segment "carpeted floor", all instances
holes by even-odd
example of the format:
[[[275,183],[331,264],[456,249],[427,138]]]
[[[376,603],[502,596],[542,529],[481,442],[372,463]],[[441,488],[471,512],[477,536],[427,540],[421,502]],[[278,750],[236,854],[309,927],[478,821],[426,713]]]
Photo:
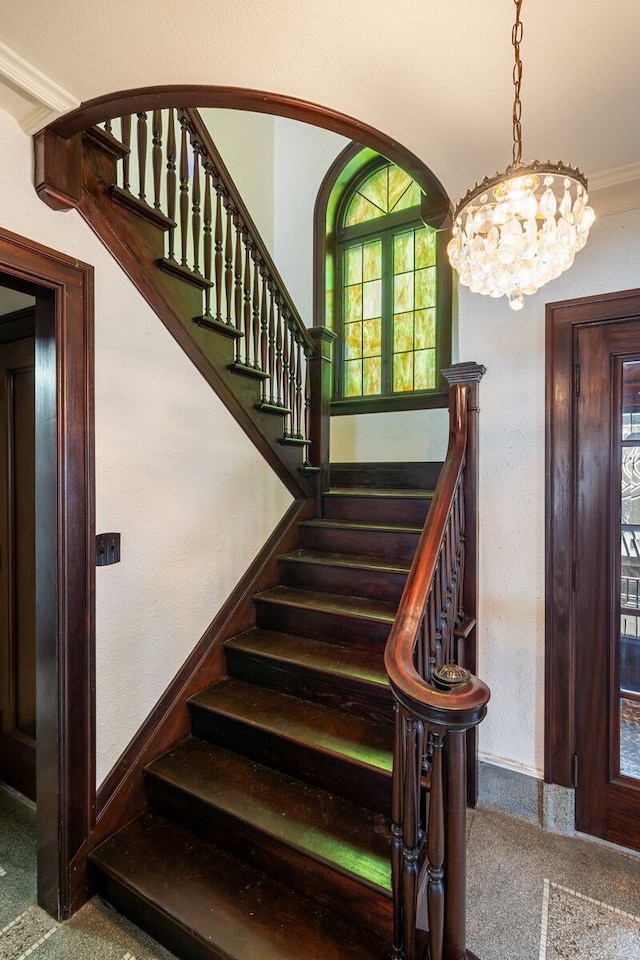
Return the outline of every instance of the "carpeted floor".
[[[640,960],[640,858],[581,838],[569,838],[548,834],[526,821],[484,807],[468,814],[468,946],[483,960],[618,960]],[[0,787],[0,960],[171,960],[172,955],[96,897],[65,924],[58,924],[36,905],[35,864],[35,808]]]

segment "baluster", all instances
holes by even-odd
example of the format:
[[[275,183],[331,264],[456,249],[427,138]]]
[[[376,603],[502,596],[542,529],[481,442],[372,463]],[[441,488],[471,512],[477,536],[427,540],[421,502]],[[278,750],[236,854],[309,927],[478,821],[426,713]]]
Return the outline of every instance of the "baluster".
[[[302,440],[302,402],[303,398],[302,389],[302,378],[303,374],[302,369],[302,347],[301,338],[297,330],[295,334],[296,346],[296,369],[295,392],[295,410],[296,432],[296,437]]]
[[[437,565],[434,577],[434,585],[433,589],[434,595],[435,619],[434,643],[433,648],[434,668],[439,668],[442,664],[442,608],[443,604],[442,591],[441,569],[442,561],[442,552],[440,551],[438,558]]]
[[[311,436],[311,375],[309,358],[307,354],[305,366],[305,386],[304,390],[305,400],[304,439],[309,440]],[[305,465],[310,465],[311,461],[311,444],[305,445]]]
[[[122,189],[130,193],[130,160],[131,132],[131,115],[127,115],[121,118],[121,141],[127,152],[123,158],[123,182]]]
[[[253,268],[252,309],[252,343],[253,363],[254,369],[260,369],[259,359],[260,353],[260,272],[261,262],[254,248],[252,247],[251,256]]]
[[[269,375],[269,403],[274,404],[274,398],[275,358],[275,295],[273,282],[269,280],[269,310],[268,333],[268,355],[267,368]]]
[[[261,293],[260,316],[260,369],[268,373],[268,321],[267,288],[268,283],[266,271],[261,272]],[[266,380],[263,380],[261,392],[262,402],[267,402],[269,385]]]
[[[276,350],[275,363],[276,395],[276,403],[280,406],[284,406],[284,393],[282,385],[283,379],[283,321],[282,317],[280,296],[276,295],[277,314],[276,335],[275,352]]]
[[[444,768],[446,779],[447,808],[446,813],[446,857],[444,866],[446,879],[446,915],[444,937],[445,957],[450,958],[467,957],[466,946],[466,746],[466,732],[449,731],[446,736],[444,751]]]
[[[435,667],[436,659],[436,622],[435,599],[433,587],[429,593],[427,604],[427,628],[428,658],[425,658],[425,668],[427,672],[423,675],[425,679],[429,679]]]
[[[113,131],[112,124],[111,120],[106,120],[104,124],[104,129],[107,134],[112,135],[113,135]]]
[[[223,238],[222,215],[222,190],[216,181],[216,205],[215,228],[214,242],[215,248],[214,260],[216,309],[215,319],[218,323],[222,322],[222,287],[223,265]]]
[[[242,329],[242,250],[241,223],[238,219],[234,218],[234,225],[236,233],[235,244],[234,281],[235,287],[234,298],[235,320],[235,326],[240,332]],[[240,338],[236,338],[236,362],[240,362]]]
[[[244,327],[244,335],[245,355],[244,362],[247,367],[251,365],[250,355],[251,347],[251,271],[250,242],[247,237],[244,238],[245,246],[244,273],[243,292],[244,303],[243,307]]]
[[[168,114],[167,141],[167,216],[174,224],[176,217],[176,163],[177,155],[176,150],[175,119],[174,110],[170,108]],[[173,225],[168,232],[168,259],[175,262],[175,228]]]
[[[152,164],[154,196],[154,208],[160,211],[161,207],[160,195],[161,191],[162,161],[162,114],[161,110],[154,110],[152,116]]]
[[[289,335],[286,312],[283,307],[282,314],[282,389],[283,403],[285,408],[289,408]],[[291,431],[291,410],[285,415],[284,428],[284,437],[289,436]]]
[[[180,116],[181,134],[180,165],[180,198],[179,202],[180,220],[181,258],[181,265],[188,269],[187,251],[188,237],[189,202],[189,172],[187,126],[186,116]]]
[[[212,190],[211,186],[212,176],[212,169],[209,163],[204,163],[205,184],[204,191],[204,231],[203,246],[204,276],[206,280],[210,281],[212,272]],[[205,317],[211,317],[211,289],[208,285],[205,289]],[[219,295],[219,285],[216,283],[216,295]],[[219,309],[217,312],[217,319],[219,319]]]
[[[233,266],[234,261],[233,252],[233,233],[232,229],[233,219],[233,213],[231,208],[225,207],[226,224],[225,237],[225,290],[226,312],[226,323],[233,327],[233,300],[232,296],[233,290],[234,273]]]
[[[429,960],[443,960],[444,910],[444,806],[442,764],[443,735],[439,733],[431,733],[432,754],[431,763],[431,779],[427,846],[428,878],[427,898],[429,923]]]
[[[200,183],[200,150],[199,145],[195,144],[192,149],[193,163],[192,186],[192,232],[193,254],[193,265],[192,269],[194,273],[200,275],[200,264],[201,218],[200,204],[201,200]]]
[[[147,137],[148,133],[147,124],[147,116],[146,112],[139,112],[137,115],[137,139],[139,198],[141,201],[146,202],[146,169],[147,147]]]
[[[288,397],[287,406],[291,412],[289,418],[289,437],[296,437],[295,414],[295,400],[296,366],[296,352],[292,321],[288,320],[288,327],[289,353],[289,374]]]
[[[402,888],[403,840],[402,812],[403,806],[404,762],[404,720],[397,700],[394,704],[394,740],[392,786],[392,820],[391,835],[392,839],[391,860],[393,900],[393,937],[392,956],[393,960],[403,960],[403,911]]]
[[[404,735],[405,757],[402,821],[403,837],[403,878],[402,882],[404,917],[404,955],[407,960],[415,960],[415,938],[417,910],[419,840],[419,800],[422,763],[422,723],[411,716],[404,721]],[[439,955],[432,960],[442,960]]]

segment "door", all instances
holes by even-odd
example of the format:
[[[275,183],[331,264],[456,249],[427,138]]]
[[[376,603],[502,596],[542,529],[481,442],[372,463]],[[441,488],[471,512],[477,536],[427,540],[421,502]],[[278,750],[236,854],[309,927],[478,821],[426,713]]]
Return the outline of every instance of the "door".
[[[634,849],[640,849],[640,319],[587,325],[577,330],[577,359],[575,444],[574,567],[576,790],[576,829]]]
[[[35,800],[36,788],[36,720],[35,489],[34,337],[0,344],[0,716],[0,779]]]

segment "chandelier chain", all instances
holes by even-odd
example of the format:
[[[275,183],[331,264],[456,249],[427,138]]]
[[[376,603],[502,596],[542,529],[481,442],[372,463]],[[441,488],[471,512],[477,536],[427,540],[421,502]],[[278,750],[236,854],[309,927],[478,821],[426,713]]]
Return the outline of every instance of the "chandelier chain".
[[[521,8],[523,0],[514,0],[516,8],[516,20],[512,30],[512,41],[515,57],[513,72],[513,79],[515,91],[513,110],[513,166],[520,166],[522,158],[521,108],[520,91],[522,76],[522,63],[520,57],[520,45],[523,34],[523,27],[520,17]]]

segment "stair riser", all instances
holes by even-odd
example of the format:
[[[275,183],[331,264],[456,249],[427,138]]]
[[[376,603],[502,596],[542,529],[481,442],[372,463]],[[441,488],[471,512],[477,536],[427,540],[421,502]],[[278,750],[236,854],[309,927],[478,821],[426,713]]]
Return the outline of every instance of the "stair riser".
[[[345,876],[305,851],[292,846],[278,837],[266,834],[251,824],[192,795],[184,793],[174,785],[149,776],[149,791],[151,808],[162,815],[187,824],[191,829],[277,879],[285,879],[289,886],[383,937],[389,939],[392,919],[390,896],[371,889],[352,876]]]
[[[336,613],[319,610],[306,606],[297,606],[277,603],[272,600],[253,598],[256,605],[256,623],[257,627],[314,638],[342,645],[383,652],[392,624],[387,621],[366,620],[341,613]]]
[[[326,675],[304,666],[227,647],[227,668],[229,676],[305,699],[321,703],[378,721],[392,721],[392,696],[389,688],[376,686],[349,679]]]
[[[407,574],[339,566],[307,561],[298,561],[280,558],[281,583],[305,589],[316,590],[348,596],[356,596],[395,602],[399,601],[406,582]]]
[[[391,775],[354,764],[345,759],[312,747],[306,744],[283,739],[273,732],[258,727],[251,723],[191,704],[191,726],[193,735],[271,767],[388,816],[391,814]]]
[[[357,522],[386,523],[396,523],[422,526],[432,498],[391,498],[356,496],[337,494],[327,494],[324,498],[324,518]]]
[[[419,536],[418,532],[386,531],[337,528],[317,526],[306,526],[302,523],[300,527],[302,548],[360,555],[374,556],[412,560],[417,546]]]

